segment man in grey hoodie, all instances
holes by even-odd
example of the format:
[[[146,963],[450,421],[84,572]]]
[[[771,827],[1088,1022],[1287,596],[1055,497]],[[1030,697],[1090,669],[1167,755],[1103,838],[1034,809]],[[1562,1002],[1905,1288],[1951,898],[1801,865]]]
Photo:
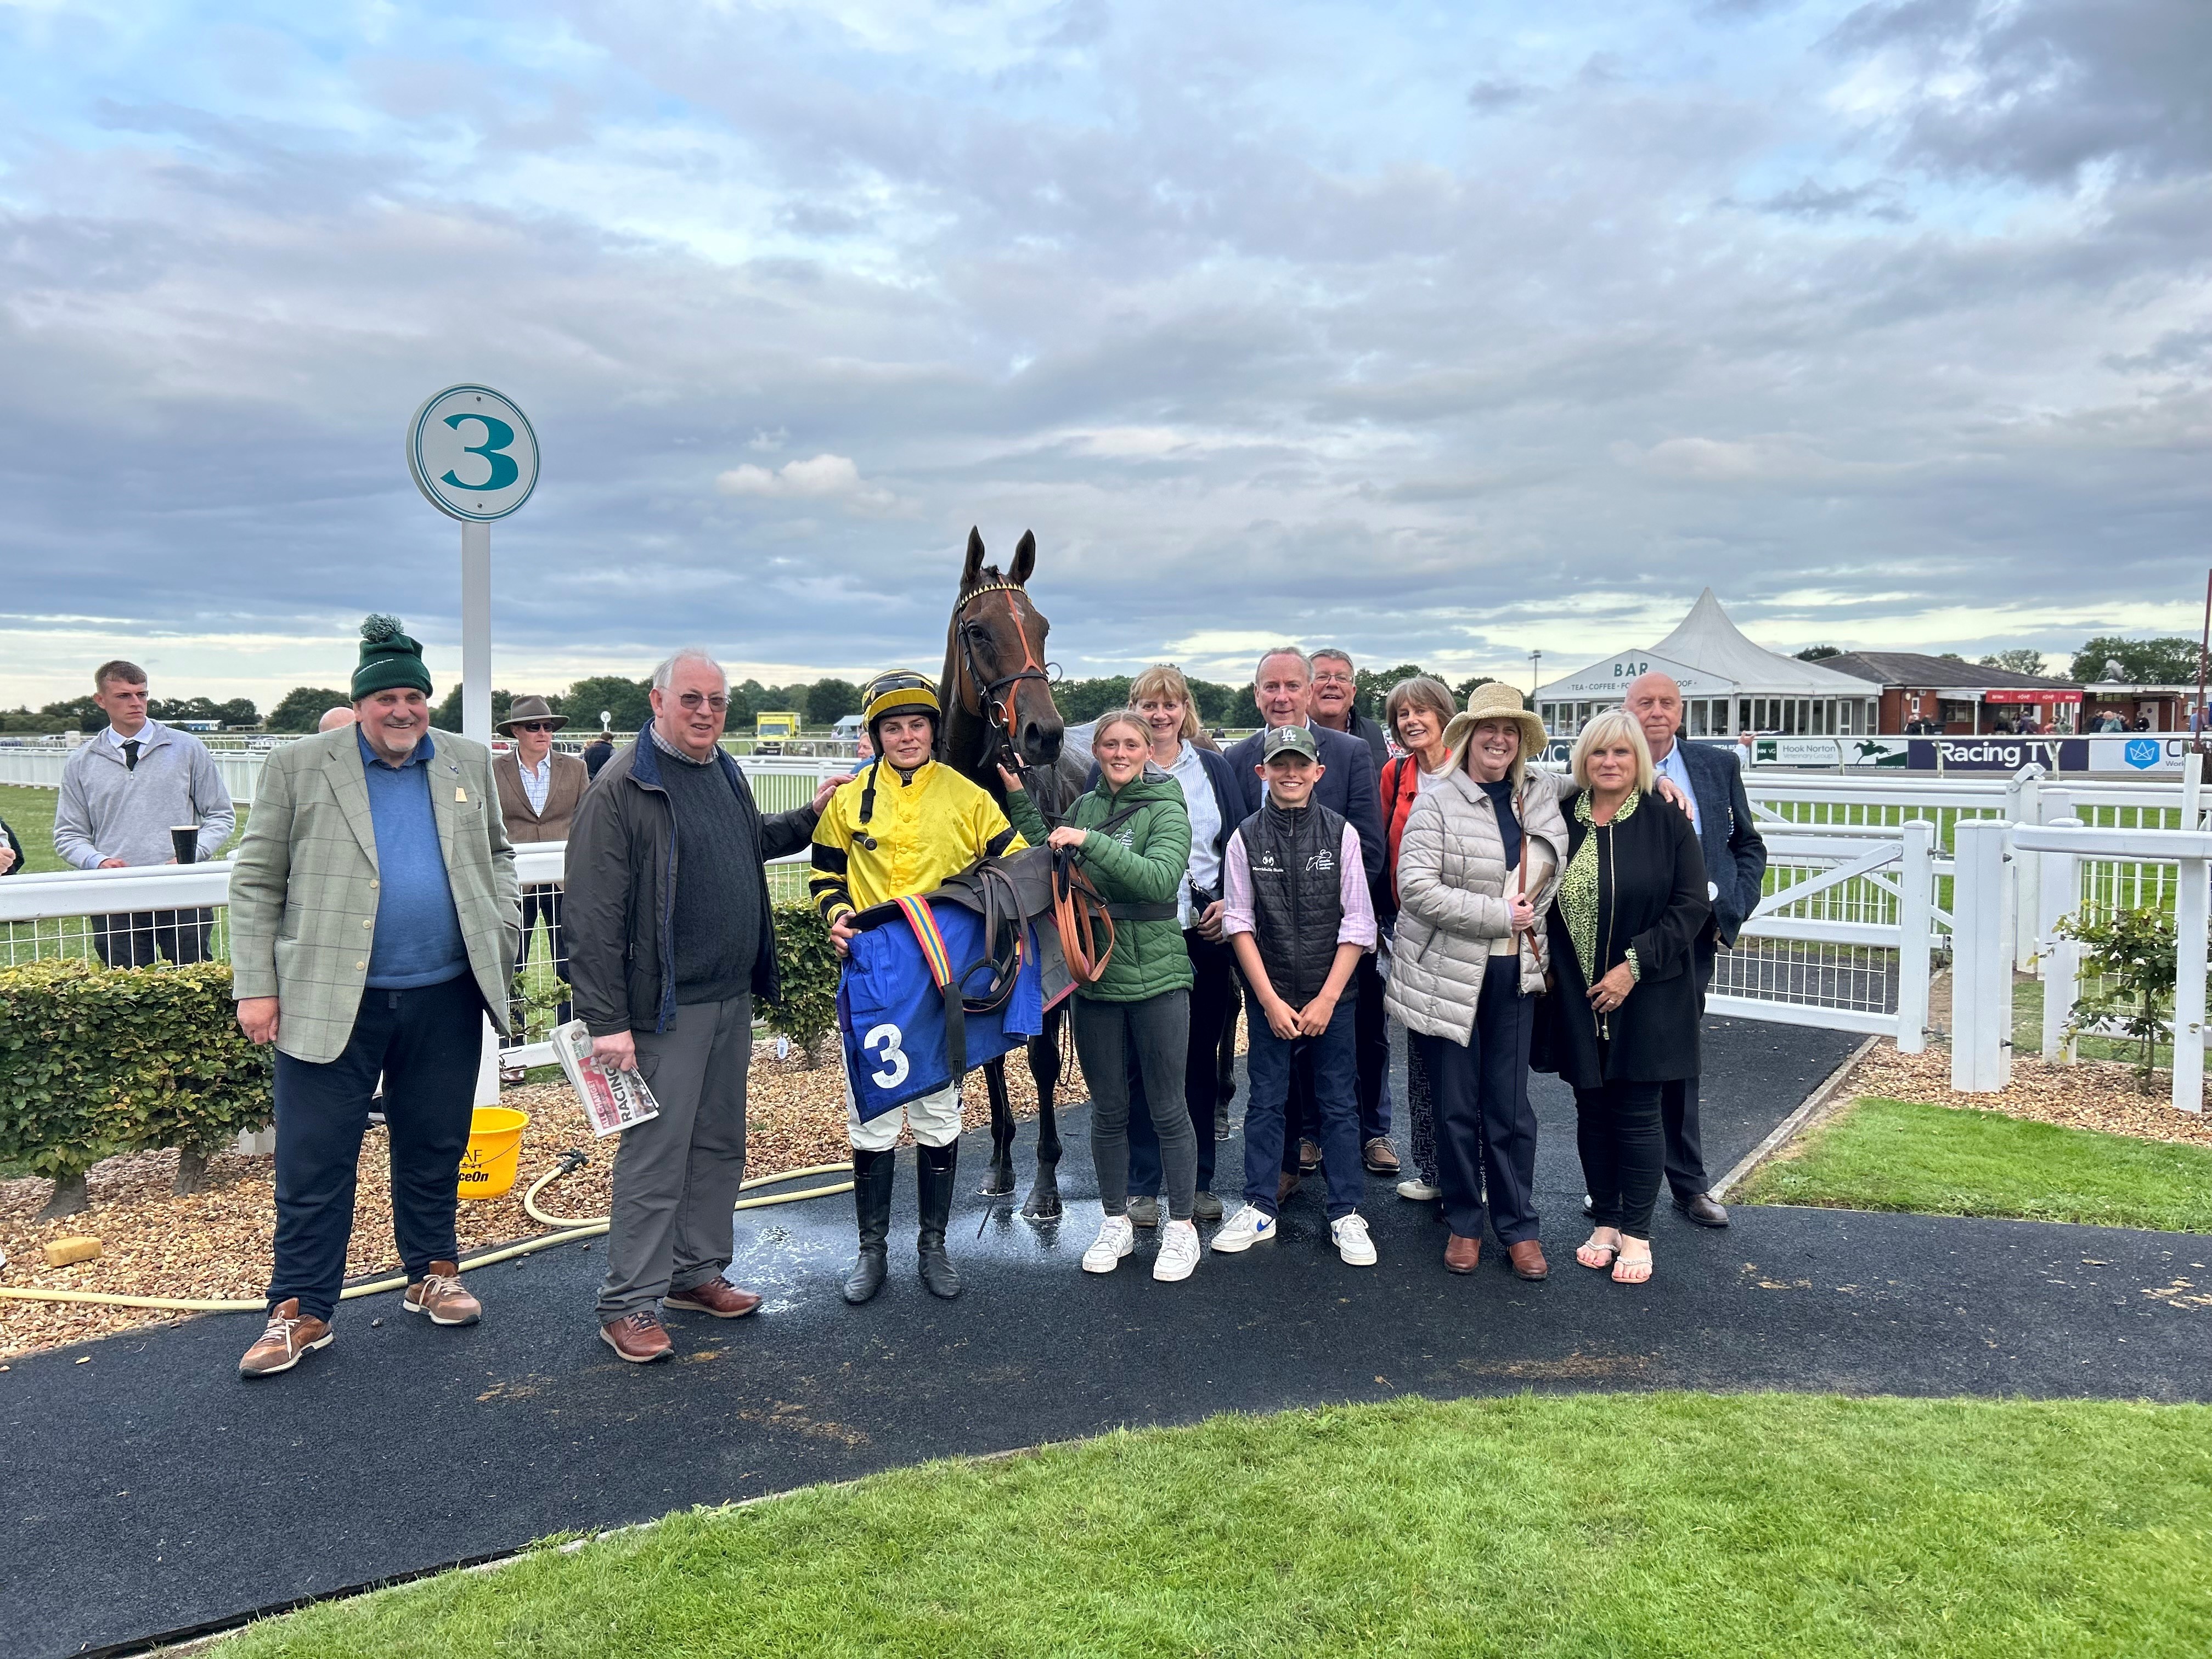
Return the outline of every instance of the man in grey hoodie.
[[[234,805],[211,757],[198,738],[149,719],[146,675],[137,665],[118,659],[96,669],[94,701],[109,717],[109,727],[78,747],[65,763],[54,823],[55,851],[78,869],[115,869],[177,862],[172,829],[196,828],[195,860],[210,859],[228,840],[236,821]],[[181,964],[207,960],[213,920],[210,908],[118,913],[91,917],[94,944],[107,966],[144,967],[163,955]]]

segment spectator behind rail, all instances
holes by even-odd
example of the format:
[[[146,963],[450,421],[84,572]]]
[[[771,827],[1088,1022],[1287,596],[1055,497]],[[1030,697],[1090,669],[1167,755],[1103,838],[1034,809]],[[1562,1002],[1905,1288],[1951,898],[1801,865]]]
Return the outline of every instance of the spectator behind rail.
[[[81,869],[118,869],[177,862],[172,829],[198,828],[197,859],[213,858],[229,838],[236,819],[233,802],[210,755],[198,738],[149,719],[146,672],[135,664],[117,659],[96,668],[94,701],[111,721],[105,731],[79,746],[65,763],[54,823],[55,851],[71,866]],[[214,913],[207,908],[110,914],[91,917],[93,944],[109,967],[143,967],[163,957],[182,964],[208,960]]]

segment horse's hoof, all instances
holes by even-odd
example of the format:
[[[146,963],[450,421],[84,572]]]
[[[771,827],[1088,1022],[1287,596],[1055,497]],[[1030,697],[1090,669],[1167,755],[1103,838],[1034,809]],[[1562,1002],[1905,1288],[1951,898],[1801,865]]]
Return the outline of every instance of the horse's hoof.
[[[977,1190],[979,1196],[997,1197],[1010,1194],[1015,1191],[1015,1181],[1011,1169],[988,1168],[983,1183]]]
[[[1038,1188],[1032,1191],[1023,1210],[1024,1217],[1032,1220],[1056,1220],[1063,1215],[1061,1200],[1056,1189]]]

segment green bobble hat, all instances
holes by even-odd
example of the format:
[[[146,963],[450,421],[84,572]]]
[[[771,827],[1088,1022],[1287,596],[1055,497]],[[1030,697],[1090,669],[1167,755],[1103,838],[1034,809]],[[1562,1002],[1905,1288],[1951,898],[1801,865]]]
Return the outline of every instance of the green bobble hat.
[[[399,618],[381,613],[370,615],[360,628],[362,639],[359,663],[351,680],[351,696],[356,702],[382,690],[413,687],[428,697],[434,690],[422,659],[421,644],[404,633]]]

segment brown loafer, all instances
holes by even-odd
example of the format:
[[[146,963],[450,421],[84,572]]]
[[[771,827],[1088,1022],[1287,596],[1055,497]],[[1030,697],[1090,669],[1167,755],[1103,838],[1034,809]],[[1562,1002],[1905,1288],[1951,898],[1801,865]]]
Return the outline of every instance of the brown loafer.
[[[1301,1175],[1309,1175],[1319,1171],[1322,1166],[1322,1159],[1321,1149],[1314,1140],[1302,1138],[1298,1146],[1298,1169]]]
[[[672,1357],[674,1352],[672,1342],[656,1314],[642,1310],[602,1325],[599,1335],[623,1361],[644,1364]]]
[[[1534,1240],[1528,1240],[1508,1246],[1509,1261],[1513,1272],[1522,1279],[1540,1283],[1547,1278],[1549,1270],[1540,1243]]]
[[[1300,1188],[1301,1177],[1297,1172],[1284,1172],[1279,1176],[1278,1201],[1279,1207]]]
[[[752,1313],[760,1304],[762,1298],[758,1295],[736,1286],[719,1277],[679,1291],[672,1291],[663,1299],[665,1308],[703,1312],[721,1319],[738,1318]]]
[[[1370,1139],[1363,1149],[1363,1159],[1368,1171],[1379,1176],[1394,1176],[1401,1173],[1401,1162],[1387,1138],[1377,1136]]]
[[[448,1261],[432,1261],[424,1278],[407,1286],[402,1305],[410,1312],[427,1315],[434,1325],[463,1326],[478,1322],[483,1312],[479,1301],[463,1286],[457,1264]]]
[[[278,1374],[294,1368],[306,1352],[325,1347],[333,1340],[331,1327],[325,1321],[301,1315],[297,1298],[289,1298],[270,1310],[264,1334],[248,1348],[238,1364],[241,1378],[254,1378]]]
[[[1454,1234],[1449,1237],[1444,1251],[1443,1261],[1448,1270],[1455,1273],[1466,1274],[1474,1273],[1479,1266],[1481,1247],[1480,1237],[1468,1237]]]

